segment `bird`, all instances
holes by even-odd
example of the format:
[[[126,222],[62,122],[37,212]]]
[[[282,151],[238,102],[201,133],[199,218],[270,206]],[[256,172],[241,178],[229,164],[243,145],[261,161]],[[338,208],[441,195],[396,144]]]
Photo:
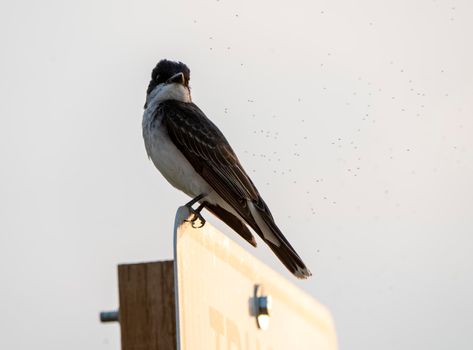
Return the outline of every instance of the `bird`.
[[[205,208],[225,223],[253,246],[257,246],[255,238],[249,227],[264,241],[290,272],[298,278],[305,279],[312,274],[278,227],[268,207],[253,182],[245,171],[231,146],[223,134],[218,128],[192,100],[189,83],[190,79],[190,70],[187,65],[179,61],[162,59],[154,67],[147,90],[142,123],[142,131],[147,154],[155,166],[169,183],[192,198],[186,205],[193,215],[191,221],[193,226],[200,221],[200,227],[206,223],[200,212]],[[192,207],[198,202],[198,208]]]

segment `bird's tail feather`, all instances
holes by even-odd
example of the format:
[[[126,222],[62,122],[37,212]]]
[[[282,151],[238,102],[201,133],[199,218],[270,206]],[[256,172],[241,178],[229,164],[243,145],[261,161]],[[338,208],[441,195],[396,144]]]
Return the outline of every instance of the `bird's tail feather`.
[[[253,215],[257,227],[252,227],[265,242],[289,271],[293,273],[297,278],[304,279],[313,275],[310,271],[277,226],[267,206],[261,198],[258,203],[250,203],[250,209]]]
[[[268,241],[267,243],[270,248],[291,273],[293,273],[296,277],[301,279],[305,279],[311,276],[312,274],[298,255],[289,247],[284,244],[277,246],[272,243]]]

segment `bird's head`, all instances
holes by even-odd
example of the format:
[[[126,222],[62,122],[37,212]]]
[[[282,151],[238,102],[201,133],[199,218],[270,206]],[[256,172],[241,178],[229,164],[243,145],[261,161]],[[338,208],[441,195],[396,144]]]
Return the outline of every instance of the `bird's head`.
[[[150,102],[150,100],[155,99],[163,100],[170,99],[180,100],[184,102],[190,102],[190,87],[189,89],[190,72],[189,68],[182,62],[163,59],[159,61],[155,68],[153,69],[150,82],[148,86],[145,107],[145,109]]]

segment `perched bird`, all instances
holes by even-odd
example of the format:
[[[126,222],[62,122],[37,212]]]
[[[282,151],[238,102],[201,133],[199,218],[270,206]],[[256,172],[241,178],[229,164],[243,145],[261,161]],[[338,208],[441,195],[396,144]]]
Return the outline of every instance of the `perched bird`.
[[[193,214],[193,226],[198,218],[202,225],[206,223],[200,213],[204,207],[223,221],[252,245],[256,247],[256,240],[247,225],[257,233],[287,268],[298,278],[307,278],[311,273],[277,226],[269,209],[240,163],[237,157],[223,134],[192,101],[189,85],[190,70],[184,63],[165,60],[160,61],[152,71],[151,80],[148,87],[142,125],[146,150],[149,157],[157,168],[171,185],[193,198],[187,205]],[[191,207],[198,201],[200,205],[196,210]]]

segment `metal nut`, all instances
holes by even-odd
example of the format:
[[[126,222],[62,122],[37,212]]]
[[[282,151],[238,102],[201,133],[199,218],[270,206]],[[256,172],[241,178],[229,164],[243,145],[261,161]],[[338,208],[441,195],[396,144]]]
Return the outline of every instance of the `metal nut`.
[[[270,311],[272,306],[272,299],[270,295],[265,295],[263,287],[260,285],[256,285],[254,291],[254,302],[255,314],[258,328],[264,330],[268,328],[269,326]]]

